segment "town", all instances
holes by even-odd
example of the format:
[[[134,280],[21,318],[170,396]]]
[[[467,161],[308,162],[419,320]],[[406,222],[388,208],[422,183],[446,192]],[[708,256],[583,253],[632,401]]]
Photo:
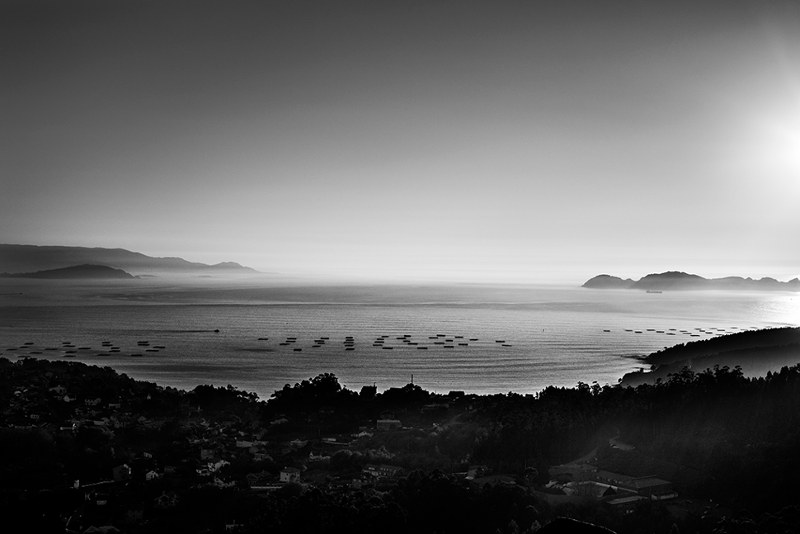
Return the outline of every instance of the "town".
[[[412,383],[380,392],[375,384],[354,392],[340,385],[334,374],[324,374],[275,392],[267,402],[233,387],[200,386],[188,392],[131,379],[108,368],[27,358],[13,362],[0,358],[0,446],[2,450],[2,504],[18,522],[42,532],[95,532],[102,528],[125,532],[229,532],[335,530],[346,524],[352,531],[398,531],[535,532],[562,515],[624,532],[649,523],[648,532],[669,532],[673,525],[690,525],[699,532],[731,520],[731,509],[743,497],[721,493],[706,482],[716,466],[671,461],[662,440],[675,415],[664,413],[666,395],[685,394],[700,380],[719,387],[744,387],[750,382],[735,371],[720,369],[697,376],[681,375],[665,386],[632,388],[580,384],[575,388],[549,388],[537,395],[471,395],[459,390],[435,395]],[[664,423],[640,425],[647,405]],[[797,369],[785,369],[784,380],[799,381]]]

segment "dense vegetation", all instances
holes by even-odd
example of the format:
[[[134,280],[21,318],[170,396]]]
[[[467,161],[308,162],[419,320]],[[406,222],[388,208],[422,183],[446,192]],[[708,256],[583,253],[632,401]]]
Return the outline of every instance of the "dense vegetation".
[[[437,395],[412,384],[382,392],[367,387],[358,393],[341,386],[335,376],[327,373],[277,391],[266,403],[239,389],[204,386],[185,392],[131,379],[114,371],[70,362],[0,360],[0,507],[38,530],[64,530],[60,519],[82,505],[83,496],[71,489],[74,480],[103,480],[123,460],[136,468],[144,451],[163,465],[173,465],[172,475],[147,485],[133,480],[115,489],[117,515],[108,515],[108,524],[123,524],[130,532],[219,531],[234,518],[243,532],[384,532],[522,532],[564,515],[601,524],[620,532],[671,532],[674,523],[683,532],[788,532],[800,526],[795,484],[800,470],[800,366],[788,367],[760,378],[746,378],[738,368],[719,367],[698,373],[686,369],[657,384],[629,388],[581,384],[574,388],[548,387],[537,395]],[[588,455],[599,468],[634,475],[656,475],[671,481],[681,496],[703,504],[703,510],[677,514],[662,503],[645,502],[626,515],[599,501],[549,505],[545,496],[549,467]],[[222,473],[231,484],[221,488],[199,483],[190,459],[198,456],[196,442],[227,428],[233,436],[258,435],[273,445],[269,457],[254,460],[234,451]],[[113,429],[80,425],[67,432],[45,422],[75,418],[74,409],[50,391],[56,384],[83,398],[118,403],[128,416]],[[323,467],[308,459],[314,441],[329,435],[351,435],[385,417],[401,418],[404,427],[390,432],[371,432],[330,454]],[[288,484],[268,494],[250,493],[246,477],[256,472],[275,477],[284,465],[303,465],[305,484]],[[338,483],[356,477],[367,464],[388,462],[403,469],[404,476],[389,484],[353,490]],[[511,480],[500,483],[490,477],[466,483],[463,473],[475,465]],[[179,495],[176,505],[163,508],[150,504],[165,492]],[[619,438],[633,448],[624,451],[609,446],[609,438]],[[286,442],[303,437],[300,449],[286,449]],[[144,520],[126,518],[131,509],[140,510]],[[35,425],[24,415],[35,412],[41,416]]]

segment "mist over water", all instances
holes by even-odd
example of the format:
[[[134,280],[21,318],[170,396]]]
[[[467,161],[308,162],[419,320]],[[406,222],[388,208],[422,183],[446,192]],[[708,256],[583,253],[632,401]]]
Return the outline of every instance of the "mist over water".
[[[380,389],[404,385],[411,380],[429,390],[444,392],[455,389],[479,393],[534,393],[549,385],[573,386],[579,381],[615,384],[622,375],[641,366],[639,357],[664,347],[746,329],[798,324],[800,304],[796,295],[781,293],[667,292],[661,294],[548,286],[371,286],[263,287],[205,281],[190,285],[140,281],[120,284],[33,284],[2,288],[0,315],[0,355],[13,360],[21,356],[74,360],[111,367],[137,378],[188,389],[203,383],[230,384],[268,397],[275,390],[323,372],[335,372],[342,384],[353,389],[376,382]]]

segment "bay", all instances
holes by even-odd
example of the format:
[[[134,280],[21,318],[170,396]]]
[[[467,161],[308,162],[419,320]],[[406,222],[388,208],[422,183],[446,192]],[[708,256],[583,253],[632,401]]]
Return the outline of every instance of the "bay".
[[[73,360],[108,366],[133,377],[189,390],[199,384],[231,385],[268,397],[277,389],[324,372],[336,373],[343,385],[356,390],[375,383],[381,390],[413,382],[431,391],[461,390],[478,393],[534,393],[549,385],[573,387],[579,381],[614,385],[623,374],[643,366],[639,358],[663,347],[749,329],[799,324],[800,300],[792,293],[667,292],[656,294],[627,290],[591,290],[578,287],[486,285],[386,285],[358,286],[258,285],[248,281],[229,284],[214,280],[186,282],[137,281],[109,284],[17,281],[0,286],[0,356],[12,359],[27,357]]]

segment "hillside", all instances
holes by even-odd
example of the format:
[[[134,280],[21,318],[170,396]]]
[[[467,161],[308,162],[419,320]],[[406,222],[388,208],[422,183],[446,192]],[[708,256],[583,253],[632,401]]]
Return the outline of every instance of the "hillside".
[[[222,533],[235,512],[238,532],[299,533],[462,533],[600,532],[669,534],[772,533],[797,532],[800,521],[795,495],[800,466],[796,452],[800,446],[800,365],[762,378],[747,378],[736,370],[720,369],[706,373],[685,372],[658,385],[630,388],[581,384],[574,388],[548,386],[537,395],[506,394],[481,396],[460,391],[441,396],[413,384],[381,391],[370,385],[357,392],[341,385],[334,374],[325,373],[277,391],[265,402],[239,388],[204,385],[185,391],[140,381],[108,368],[61,360],[0,358],[0,502],[8,532],[101,532],[151,532]],[[560,528],[564,516],[575,520]]]
[[[655,383],[656,379],[666,380],[670,374],[678,374],[685,367],[699,373],[716,366],[733,368],[739,365],[746,376],[763,376],[770,372],[775,372],[786,366],[790,366],[800,363],[800,328],[791,328],[787,327],[743,332],[690,343],[676,345],[649,355],[643,360],[651,366],[651,371],[643,373],[630,373],[624,376],[620,383],[633,386],[644,383]]]
[[[101,265],[124,270],[134,275],[163,273],[174,274],[254,274],[258,272],[233,262],[224,262],[212,265],[188,261],[177,257],[153,257],[123,249],[95,248],[59,246],[43,246],[8,244],[0,244],[0,272],[15,273],[25,273],[61,269],[78,265]]]
[[[675,271],[649,274],[636,281],[621,278],[605,274],[595,276],[584,283],[581,287],[596,289],[636,289],[653,291],[676,290],[735,290],[800,291],[800,279],[795,278],[787,282],[782,282],[773,278],[765,277],[760,279],[746,278],[735,276],[713,279],[708,279],[698,275]]]

